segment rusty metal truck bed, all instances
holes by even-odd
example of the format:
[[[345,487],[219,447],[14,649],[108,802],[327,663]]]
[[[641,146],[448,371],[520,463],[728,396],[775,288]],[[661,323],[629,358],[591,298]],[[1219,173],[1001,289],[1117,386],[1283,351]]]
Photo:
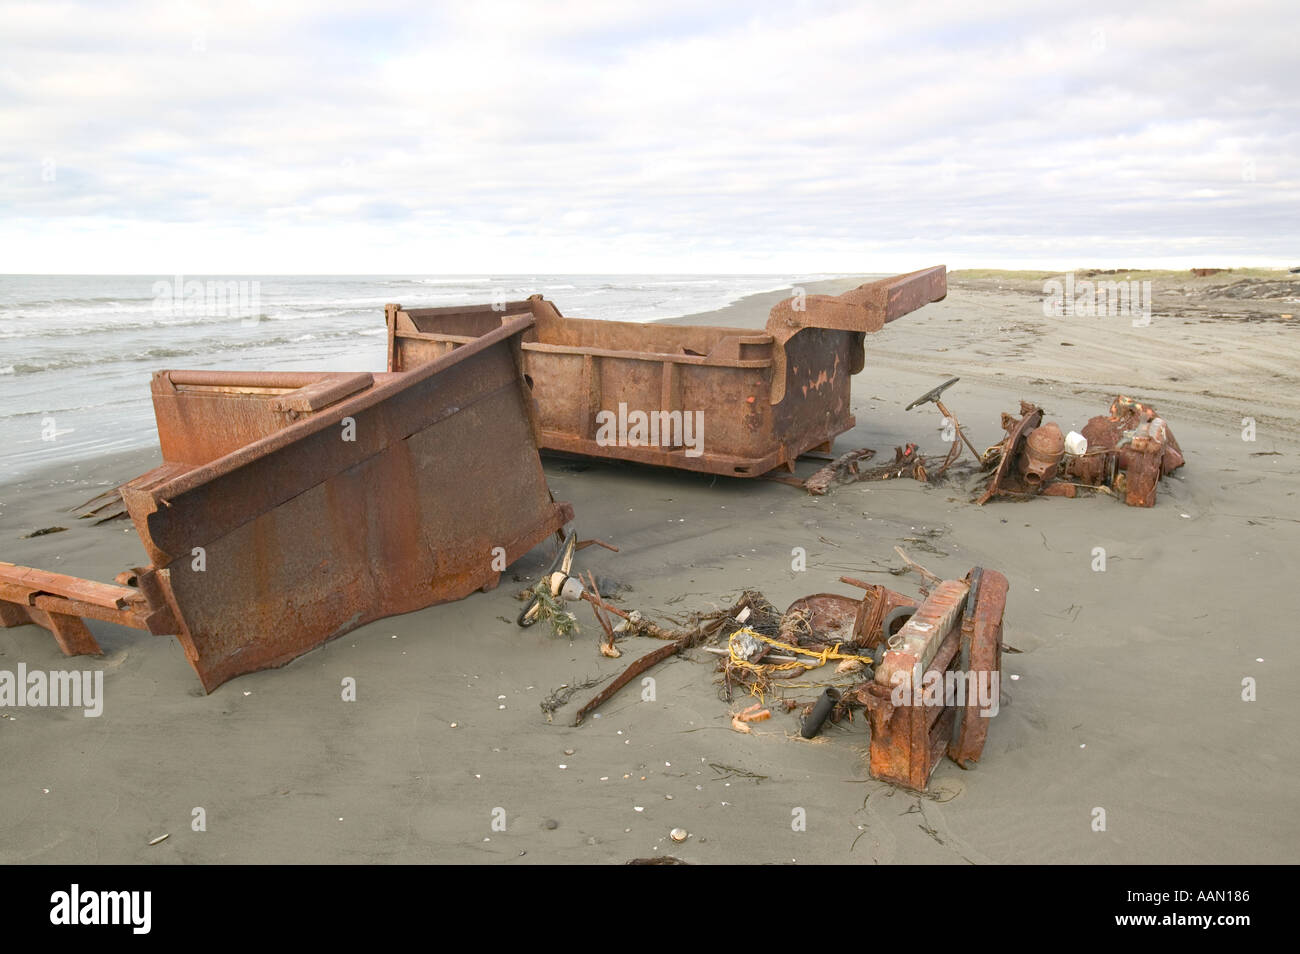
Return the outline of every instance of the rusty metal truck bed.
[[[566,318],[542,296],[502,304],[425,309],[387,305],[390,371],[409,370],[468,345],[504,322],[526,314],[535,321],[523,340],[524,370],[537,401],[540,446],[544,449],[740,477],[757,477],[781,466],[791,470],[797,457],[813,449],[829,450],[834,438],[856,424],[850,408],[850,377],[864,368],[864,335],[946,294],[946,268],[938,266],[864,285],[839,296],[810,295],[787,299],[773,307],[764,330]],[[669,438],[637,440],[607,426],[640,412],[668,426]],[[688,429],[695,421],[699,429],[693,444]]]

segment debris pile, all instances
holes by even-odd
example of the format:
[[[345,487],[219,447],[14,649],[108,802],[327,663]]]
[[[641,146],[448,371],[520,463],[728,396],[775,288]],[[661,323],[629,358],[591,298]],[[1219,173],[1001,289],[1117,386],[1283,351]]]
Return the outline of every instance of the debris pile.
[[[1064,436],[1055,422],[1042,423],[1043,411],[1039,406],[1022,401],[1019,418],[1003,413],[1002,425],[1007,437],[986,451],[981,462],[991,473],[989,485],[977,501],[982,505],[997,496],[1025,499],[1038,494],[1074,497],[1079,489],[1095,489],[1122,498],[1129,506],[1154,507],[1159,480],[1185,464],[1181,449],[1164,419],[1150,406],[1120,394],[1110,405],[1109,414],[1092,417],[1080,432]]]
[[[873,458],[876,452],[872,449],[865,448],[849,452],[819,470],[801,484],[811,495],[825,495],[834,484],[846,484],[865,481],[879,481],[906,477],[927,483],[930,479],[925,460],[919,453],[916,443],[909,443],[904,446],[895,448],[894,460],[868,469],[861,468],[861,464]]]
[[[1132,506],[1150,507],[1155,505],[1158,481],[1184,464],[1183,454],[1166,421],[1150,406],[1122,394],[1112,401],[1108,414],[1095,416],[1078,432],[1063,433],[1056,422],[1044,422],[1041,406],[1021,400],[1019,415],[1002,413],[1001,424],[1005,437],[982,453],[976,450],[954,413],[942,401],[942,393],[961,379],[953,377],[907,405],[906,411],[932,402],[943,416],[945,435],[952,434],[946,457],[922,457],[915,442],[896,448],[893,462],[869,468],[862,466],[875,457],[875,450],[864,448],[845,453],[803,480],[786,477],[772,478],[801,487],[814,495],[824,495],[837,485],[905,477],[928,483],[945,476],[966,447],[988,475],[988,484],[976,501],[982,505],[995,497],[1027,499],[1038,495],[1076,497],[1080,489],[1111,493]]]
[[[1181,449],[1164,419],[1150,406],[1121,395],[1112,402],[1108,416],[1094,416],[1083,429],[1082,436],[1087,442],[1085,452],[1072,458],[1067,473],[1082,483],[1092,486],[1109,486],[1117,494],[1123,494],[1128,506],[1154,507],[1159,479],[1183,466],[1185,462]]]
[[[720,657],[716,663],[721,699],[729,705],[732,730],[751,735],[755,724],[770,720],[774,706],[788,713],[800,709],[800,737],[813,740],[826,724],[853,720],[853,711],[866,709],[871,721],[871,775],[922,791],[944,753],[963,765],[980,757],[990,717],[997,711],[1007,581],[1001,574],[977,567],[962,580],[944,580],[914,563],[899,550],[908,568],[924,576],[921,600],[846,576],[840,580],[864,591],[860,598],[821,593],[799,598],[781,613],[758,591],[746,590],[730,609],[693,615],[685,628],[669,628],[648,623],[639,613],[626,614],[627,632],[670,640],[666,645],[636,659],[576,712],[574,726],[635,678],[667,658],[695,646]],[[787,692],[812,689],[819,693],[811,702],[787,696]],[[583,593],[597,615],[610,607],[597,597]],[[969,694],[944,692],[946,683],[969,687]],[[549,720],[557,707],[554,693],[543,706]]]

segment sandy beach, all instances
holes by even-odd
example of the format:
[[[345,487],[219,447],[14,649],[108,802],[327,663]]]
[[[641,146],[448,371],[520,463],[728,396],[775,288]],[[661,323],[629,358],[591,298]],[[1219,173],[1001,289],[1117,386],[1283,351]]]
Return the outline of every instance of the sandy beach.
[[[696,650],[654,668],[655,700],[630,685],[576,729],[568,724],[590,688],[548,720],[538,705],[557,687],[615,673],[658,641],[626,640],[621,660],[600,657],[590,607],[576,608],[582,632],[573,642],[515,626],[516,596],[547,564],[549,543],[514,565],[498,590],[361,627],[280,668],[237,678],[205,696],[176,641],[90,621],[106,655],[67,659],[42,628],[0,629],[0,668],[103,670],[104,713],[91,719],[74,709],[0,709],[0,863],[616,863],[668,854],[692,863],[1271,863],[1300,861],[1300,823],[1294,811],[1300,744],[1290,732],[1300,665],[1293,647],[1300,593],[1289,580],[1290,555],[1300,551],[1300,318],[1300,281],[1157,276],[1150,325],[1135,328],[1127,317],[1045,317],[1042,277],[953,273],[947,297],[868,336],[866,369],[854,379],[855,428],[835,441],[836,452],[917,442],[928,455],[946,451],[933,405],[905,412],[908,402],[954,374],[962,378],[944,397],[979,448],[1000,440],[999,414],[1032,399],[1066,430],[1079,428],[1121,392],[1154,405],[1169,422],[1188,464],[1162,483],[1154,509],[1129,508],[1106,496],[973,504],[973,475],[930,486],[907,480],[841,486],[820,499],[774,481],[724,479],[623,464],[544,458],[553,495],[574,505],[577,531],[620,548],[582,550],[576,564],[619,592],[618,605],[652,615],[728,606],[743,588],[757,588],[781,609],[804,594],[856,592],[836,580],[844,573],[915,593],[917,577],[890,575],[898,545],[942,577],[961,577],[975,564],[1000,570],[1010,581],[1002,697],[981,762],[968,772],[945,760],[924,797],[869,778],[866,719],[834,727],[812,742],[799,739],[797,716],[778,713],[747,736],[732,731],[710,653]],[[155,465],[157,453],[133,453],[59,466],[0,489],[0,559],[105,581],[147,558],[125,520],[94,526],[68,508]],[[681,321],[760,328],[781,290]],[[808,288],[834,295],[861,282],[846,278]],[[792,548],[807,549],[807,571],[791,570]],[[1107,571],[1092,570],[1094,547],[1106,548]],[[356,702],[341,699],[344,677],[356,679]],[[1257,701],[1242,701],[1245,678],[1256,680]],[[1091,830],[1096,807],[1106,810],[1106,831]],[[1255,420],[1255,441],[1243,440],[1243,418]],[[34,530],[58,525],[67,531],[25,539]],[[201,807],[207,830],[192,830]]]

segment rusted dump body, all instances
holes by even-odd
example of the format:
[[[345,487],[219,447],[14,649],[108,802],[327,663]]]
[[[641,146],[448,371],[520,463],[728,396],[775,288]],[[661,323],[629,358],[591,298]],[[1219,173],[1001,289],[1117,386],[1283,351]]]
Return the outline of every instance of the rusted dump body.
[[[1008,588],[1007,578],[997,572],[976,567],[964,580],[943,580],[891,640],[871,680],[854,687],[853,694],[868,710],[871,726],[870,775],[922,792],[945,754],[963,767],[981,757],[990,721],[999,705],[1003,618]],[[963,687],[960,699],[943,693],[943,687],[960,681]],[[940,692],[927,692],[926,685],[938,685]]]
[[[856,424],[850,410],[850,377],[864,368],[864,335],[946,294],[946,268],[939,266],[867,284],[839,296],[814,295],[784,300],[772,308],[765,330],[566,318],[542,296],[498,305],[419,309],[387,305],[390,371],[408,370],[464,346],[517,315],[531,315],[536,323],[523,338],[524,369],[538,402],[539,445],[544,449],[740,477],[756,477],[782,466],[792,470],[797,457],[815,448],[829,451],[833,439]],[[617,420],[622,405],[628,414],[677,415],[680,421],[698,411],[699,434],[681,427],[638,444],[631,426],[626,441],[608,440],[612,430],[602,431],[601,411]]]
[[[122,497],[153,565],[120,578],[116,587],[18,567],[0,566],[0,602],[4,626],[32,622],[51,628],[67,653],[99,652],[79,617],[98,618],[179,638],[206,691],[244,673],[283,664],[321,643],[375,619],[459,598],[497,583],[500,567],[516,559],[573,518],[570,506],[552,501],[537,454],[531,400],[519,370],[519,340],[532,321],[522,316],[407,374],[299,374],[270,372],[160,371],[151,382],[164,464],[122,487]]]

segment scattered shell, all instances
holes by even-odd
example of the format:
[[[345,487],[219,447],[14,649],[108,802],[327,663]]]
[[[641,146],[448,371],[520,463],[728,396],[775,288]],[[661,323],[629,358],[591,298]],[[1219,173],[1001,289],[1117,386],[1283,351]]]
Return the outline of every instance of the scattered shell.
[[[689,836],[688,832],[682,828],[674,828],[670,833],[670,837],[674,842],[679,843],[684,842]]]

